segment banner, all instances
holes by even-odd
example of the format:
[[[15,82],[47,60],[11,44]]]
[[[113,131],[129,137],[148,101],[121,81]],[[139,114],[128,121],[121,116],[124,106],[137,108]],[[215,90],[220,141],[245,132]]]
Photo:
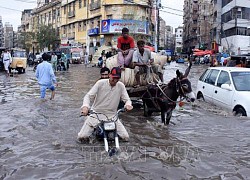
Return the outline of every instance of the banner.
[[[129,33],[144,34],[148,34],[148,23],[147,21],[131,20],[120,20],[108,19],[106,20],[102,20],[101,28],[101,32],[104,33],[121,33],[122,29],[122,28],[126,27],[129,29]]]

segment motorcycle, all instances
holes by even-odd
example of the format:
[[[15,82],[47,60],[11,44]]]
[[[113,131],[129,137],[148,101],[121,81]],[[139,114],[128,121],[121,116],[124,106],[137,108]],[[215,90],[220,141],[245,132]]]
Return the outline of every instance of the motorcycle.
[[[111,156],[117,153],[120,147],[119,146],[119,139],[118,137],[116,123],[119,118],[119,114],[126,111],[125,108],[121,108],[120,110],[119,108],[115,115],[111,118],[110,118],[106,115],[102,113],[99,113],[95,112],[92,110],[89,111],[88,116],[89,116],[96,119],[100,122],[97,126],[94,131],[94,134],[99,141],[103,140],[106,153],[107,151],[110,157]],[[115,143],[115,147],[110,147],[109,145],[114,142]],[[104,119],[100,119],[102,118],[100,116],[104,117]]]
[[[69,65],[67,62],[67,68],[64,62],[60,59],[58,60],[57,71],[67,71],[69,67]]]
[[[31,57],[28,57],[27,59],[27,63],[30,67],[34,65],[35,61],[34,63],[35,59]]]
[[[34,61],[34,65],[35,65],[33,69],[34,73],[36,71],[38,64],[40,64],[42,61],[40,58],[39,59],[35,59]]]

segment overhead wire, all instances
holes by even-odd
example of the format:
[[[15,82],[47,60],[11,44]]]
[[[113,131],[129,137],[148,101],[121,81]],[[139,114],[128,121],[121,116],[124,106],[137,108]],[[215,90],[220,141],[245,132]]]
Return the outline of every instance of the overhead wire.
[[[13,0],[15,1],[27,3],[32,3],[36,4],[37,2],[36,1],[32,1],[22,0]]]
[[[21,10],[10,8],[2,6],[0,6],[0,8],[11,10],[16,11],[23,12]]]

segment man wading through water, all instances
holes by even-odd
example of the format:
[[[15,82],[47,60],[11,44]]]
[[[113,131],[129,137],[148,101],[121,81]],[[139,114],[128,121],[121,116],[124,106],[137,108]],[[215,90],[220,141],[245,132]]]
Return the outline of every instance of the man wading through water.
[[[124,84],[118,80],[121,78],[121,68],[117,67],[112,68],[109,79],[104,79],[98,80],[88,93],[85,96],[83,100],[83,104],[81,107],[81,114],[85,116],[88,114],[90,108],[94,111],[98,113],[102,113],[108,116],[108,117],[112,117],[116,114],[118,105],[121,99],[125,103],[124,108],[129,111],[133,109],[132,103],[129,97]],[[89,116],[85,121],[83,126],[78,134],[78,138],[77,142],[82,143],[88,141],[93,132],[95,127],[98,125],[99,121],[94,118]],[[129,135],[121,121],[119,119],[116,122],[118,136],[127,142],[129,139]],[[94,104],[90,107],[91,101]]]
[[[55,88],[54,83],[58,86],[54,72],[51,64],[47,62],[49,60],[50,56],[46,53],[45,52],[42,56],[43,62],[38,65],[36,71],[36,78],[38,79],[38,83],[40,86],[40,91],[41,99],[43,100],[45,99],[46,89],[50,89],[52,91],[50,100],[54,99],[55,95]]]

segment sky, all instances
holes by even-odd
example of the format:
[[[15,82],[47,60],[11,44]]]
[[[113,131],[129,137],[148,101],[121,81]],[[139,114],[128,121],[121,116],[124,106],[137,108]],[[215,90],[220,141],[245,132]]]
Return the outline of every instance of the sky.
[[[3,24],[4,26],[5,22],[8,22],[13,25],[14,31],[16,31],[18,26],[21,25],[21,12],[25,9],[32,9],[36,7],[36,0],[0,0],[0,15],[2,18]]]
[[[183,26],[183,10],[184,0],[161,0],[161,3],[163,7],[160,12],[160,17],[161,17],[165,20],[166,24],[172,26],[173,28],[177,28],[179,26]],[[174,14],[169,14],[172,13]],[[177,14],[179,15],[174,15]],[[174,9],[176,10],[173,10]],[[170,13],[167,13],[168,12]],[[180,15],[182,16],[179,16]]]
[[[0,0],[0,16],[2,16],[3,23],[8,22],[13,25],[14,30],[16,31],[18,26],[21,24],[21,12],[25,9],[32,9],[36,7],[36,0]],[[161,0],[162,6],[166,8],[160,9],[163,11],[160,11],[160,16],[166,21],[166,25],[171,25],[174,29],[183,23],[183,16],[173,15],[176,14],[182,15],[184,0]],[[177,9],[178,11],[170,9],[169,8]],[[173,14],[169,14],[171,13],[175,13]],[[170,13],[166,13],[169,12],[171,12]],[[162,12],[165,11],[167,12]]]

